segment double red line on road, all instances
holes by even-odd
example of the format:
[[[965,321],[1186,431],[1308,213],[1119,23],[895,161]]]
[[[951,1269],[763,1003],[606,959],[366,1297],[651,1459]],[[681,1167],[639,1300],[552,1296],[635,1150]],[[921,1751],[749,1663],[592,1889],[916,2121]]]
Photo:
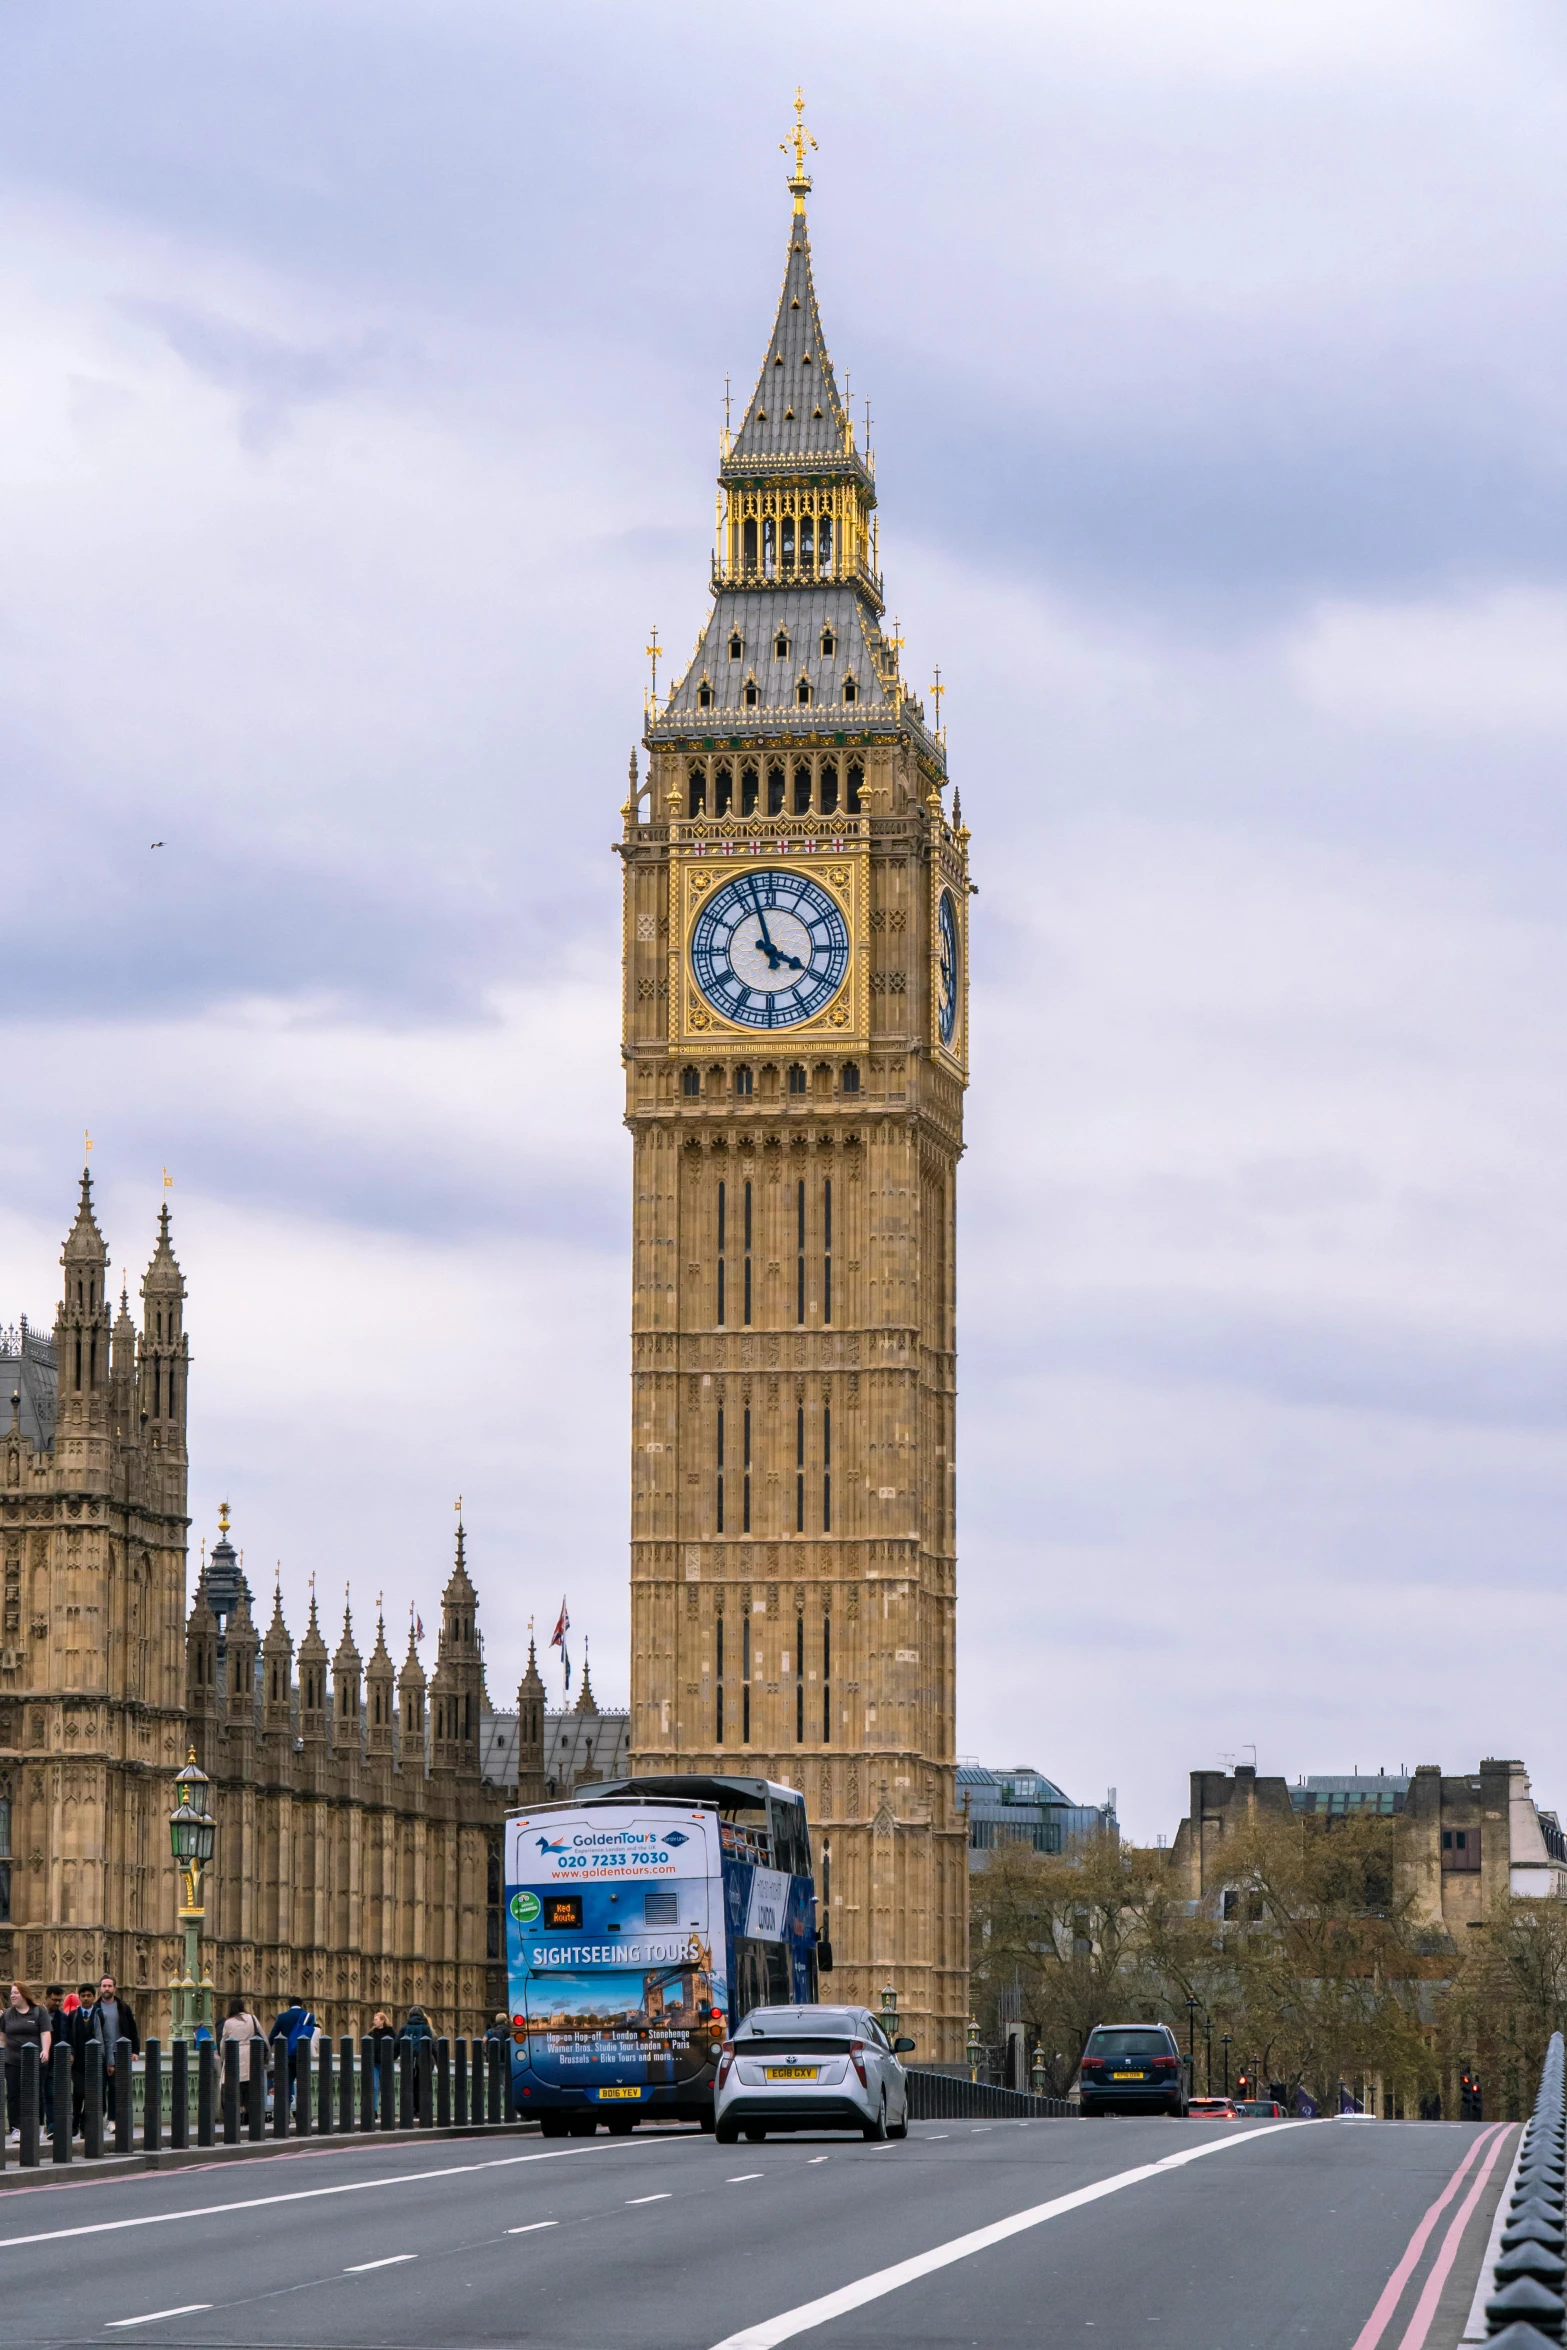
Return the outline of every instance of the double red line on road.
[[[1463,2232],[1502,2148],[1509,2124],[1499,2123],[1480,2133],[1470,2144],[1443,2191],[1421,2219],[1405,2251],[1356,2341],[1352,2350],[1375,2350],[1393,2317],[1405,2289],[1443,2213],[1459,2191],[1465,2176],[1484,2151],[1485,2158],[1464,2200],[1449,2226],[1397,2350],[1423,2350],[1442,2290],[1453,2264]]]

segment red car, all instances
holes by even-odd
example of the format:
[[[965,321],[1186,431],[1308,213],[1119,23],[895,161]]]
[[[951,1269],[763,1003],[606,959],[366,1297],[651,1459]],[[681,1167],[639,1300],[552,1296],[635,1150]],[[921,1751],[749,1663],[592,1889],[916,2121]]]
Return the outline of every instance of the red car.
[[[1240,2117],[1235,2103],[1230,2097],[1220,2096],[1191,2097],[1188,2108],[1190,2118],[1202,2120],[1232,2120]]]

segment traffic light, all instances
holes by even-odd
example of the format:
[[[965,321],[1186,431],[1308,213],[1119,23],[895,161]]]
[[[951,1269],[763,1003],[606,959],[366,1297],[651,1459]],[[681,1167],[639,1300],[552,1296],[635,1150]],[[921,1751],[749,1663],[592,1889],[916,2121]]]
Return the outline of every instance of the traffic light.
[[[1482,2085],[1478,2074],[1467,2069],[1460,2074],[1460,2119],[1478,2121],[1483,2119]]]

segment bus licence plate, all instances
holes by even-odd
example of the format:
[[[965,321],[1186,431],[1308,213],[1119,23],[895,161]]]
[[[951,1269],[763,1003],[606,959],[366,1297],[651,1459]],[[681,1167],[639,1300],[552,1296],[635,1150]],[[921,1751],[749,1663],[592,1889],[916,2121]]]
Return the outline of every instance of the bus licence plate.
[[[602,2086],[597,2091],[598,2099],[640,2099],[641,2089],[636,2086]]]
[[[819,2077],[820,2067],[786,2066],[769,2066],[764,2068],[765,2079],[769,2081],[814,2081]]]

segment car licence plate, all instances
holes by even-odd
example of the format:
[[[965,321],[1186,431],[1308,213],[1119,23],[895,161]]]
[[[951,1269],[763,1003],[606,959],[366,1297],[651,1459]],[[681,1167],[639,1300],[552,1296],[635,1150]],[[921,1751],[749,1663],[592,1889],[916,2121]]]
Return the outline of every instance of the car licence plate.
[[[769,2081],[814,2081],[819,2077],[820,2067],[769,2066],[764,2068],[764,2078]]]
[[[1120,2071],[1112,2074],[1112,2079],[1119,2081],[1143,2081],[1147,2076],[1144,2072]]]
[[[600,2100],[611,2099],[639,2099],[642,2092],[638,2086],[608,2086],[598,2088],[597,2095]]]

